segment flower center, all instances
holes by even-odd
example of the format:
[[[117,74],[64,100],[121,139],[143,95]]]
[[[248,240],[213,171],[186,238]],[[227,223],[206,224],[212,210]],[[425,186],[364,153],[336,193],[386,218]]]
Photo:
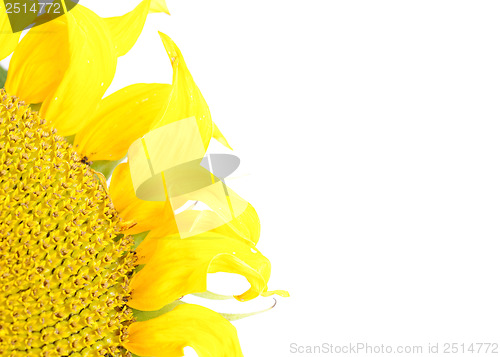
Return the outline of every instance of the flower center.
[[[121,346],[127,335],[127,327],[133,320],[132,311],[125,306],[129,293],[129,282],[134,268],[135,256],[132,250],[132,237],[121,234],[122,225],[105,189],[89,167],[83,163],[67,142],[48,127],[40,116],[17,98],[9,96],[2,88],[0,95],[0,356],[81,356],[128,355]]]

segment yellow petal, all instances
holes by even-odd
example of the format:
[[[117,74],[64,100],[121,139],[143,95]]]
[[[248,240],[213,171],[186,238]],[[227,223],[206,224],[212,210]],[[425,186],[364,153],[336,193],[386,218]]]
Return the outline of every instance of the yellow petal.
[[[12,33],[12,28],[11,28],[8,16],[6,12],[4,1],[0,1],[0,60],[2,60],[8,56],[13,52],[19,41],[20,36],[21,32]]]
[[[160,32],[160,36],[164,46],[169,56],[173,69],[172,91],[168,100],[165,104],[163,115],[161,115],[151,129],[156,129],[172,122],[191,117],[195,117],[198,125],[199,130],[205,149],[207,148],[213,133],[213,124],[208,106],[200,91],[196,85],[187,67],[183,57],[179,49],[171,39],[166,35]]]
[[[148,13],[157,12],[163,12],[169,14],[167,7],[164,0],[144,0],[133,10],[124,15],[116,17],[106,18],[105,21],[110,30],[117,55],[122,56],[128,52],[133,46],[142,32]]]
[[[245,277],[251,286],[246,292],[235,296],[237,300],[244,301],[254,298],[267,291],[267,285],[270,275],[270,262],[257,250],[237,240],[218,237],[212,234],[206,234],[202,239],[158,239],[156,250],[143,269],[132,278],[131,285],[131,299],[128,305],[139,310],[148,311],[157,310],[169,303],[187,294],[207,291],[207,273],[223,272],[240,274]],[[139,264],[143,263],[139,254]]]
[[[163,12],[170,15],[170,13],[164,0],[151,0],[150,10],[150,13],[156,13]]]
[[[165,35],[160,33],[165,48],[170,58],[173,69],[172,89],[168,99],[148,133],[142,138],[135,141],[128,150],[128,157],[132,173],[132,179],[137,196],[144,200],[159,201],[165,201],[168,196],[175,197],[169,191],[165,192],[165,188],[170,182],[160,175],[167,175],[166,170],[190,162],[202,159],[213,135],[227,145],[227,141],[216,126],[212,122],[208,106],[195,83],[186,65],[181,53],[173,41]],[[219,218],[209,229],[219,226],[240,215],[246,208],[247,202],[239,198],[234,194],[229,198],[235,201],[228,204],[227,189],[219,183],[201,193],[212,197],[212,201],[223,200],[223,205],[218,204],[213,210],[218,212],[231,213],[231,218],[223,217]],[[181,228],[192,228],[191,220],[176,221],[182,237],[194,235],[200,233],[191,229],[185,230]],[[172,203],[173,211],[185,203],[187,194],[176,198],[176,202]],[[230,205],[232,204],[235,212],[231,212]],[[205,221],[208,222],[208,215],[204,215]],[[192,222],[202,222],[199,218]],[[198,196],[193,200],[202,200]],[[197,167],[208,172],[203,167]],[[214,194],[217,189],[220,194]],[[209,202],[202,201],[210,206]],[[199,178],[194,177],[194,182]],[[184,226],[180,227],[181,222]]]
[[[231,323],[215,312],[201,306],[189,304],[182,304],[162,316],[142,322],[136,322],[130,325],[128,342],[124,343],[124,347],[129,351],[140,356],[174,357],[183,356],[183,348],[189,346],[193,348],[200,357],[243,357],[235,328]]]
[[[131,180],[129,165],[128,163],[122,163],[116,167],[113,173],[110,185],[110,195],[115,207],[125,221],[134,221],[138,224],[127,231],[128,234],[135,234],[147,231],[151,231],[148,236],[161,236],[175,234],[176,227],[171,207],[168,202],[158,202],[139,200],[135,194]]]
[[[232,148],[229,144],[227,140],[221,132],[215,123],[213,123],[213,137],[217,140],[222,144],[228,148],[232,150]]]
[[[213,229],[210,231],[230,238],[242,239],[247,242],[251,242],[253,245],[257,245],[260,235],[260,221],[256,211],[255,210],[252,205],[248,204],[244,212],[227,223],[219,227]]]
[[[219,235],[239,240],[253,247],[257,244],[260,234],[260,222],[257,214],[254,208],[246,201],[234,193],[231,189],[226,187],[227,191],[230,195],[231,206],[227,205],[228,196],[224,196],[224,192],[219,192],[219,194],[214,194],[207,188],[196,191],[190,201],[194,201],[201,202],[212,209],[197,210],[193,209],[183,211],[175,215],[175,219],[179,233],[181,238],[194,237],[207,232],[217,233]],[[226,212],[226,207],[233,209]],[[231,212],[236,213],[231,217]],[[183,195],[189,198],[189,194]]]
[[[7,80],[5,86],[8,92],[21,98],[28,103],[41,103],[51,94],[57,89],[68,67],[70,59],[68,49],[68,36],[66,15],[65,15],[41,25],[32,30],[27,33],[17,47],[10,62]]]
[[[130,145],[137,139],[144,135],[162,108],[170,93],[171,86],[167,84],[135,84],[119,90],[102,100],[95,115],[75,137],[74,145],[78,152],[92,160],[117,160],[125,156]]]
[[[59,135],[70,136],[82,129],[95,111],[102,97],[109,86],[115,74],[117,59],[108,30],[103,19],[87,8],[77,5],[69,12],[62,16],[67,19],[69,64],[61,82],[54,93],[49,96],[43,103],[41,109],[41,114],[58,129]]]

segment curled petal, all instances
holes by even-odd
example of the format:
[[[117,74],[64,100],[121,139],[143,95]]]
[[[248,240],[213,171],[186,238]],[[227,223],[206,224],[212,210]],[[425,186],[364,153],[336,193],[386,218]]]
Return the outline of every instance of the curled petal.
[[[222,238],[208,233],[203,238],[191,239],[157,239],[157,244],[154,254],[149,258],[145,267],[132,278],[131,285],[131,299],[128,304],[134,308],[146,311],[158,310],[165,305],[187,294],[207,291],[207,273],[223,272],[240,274],[245,277],[252,286],[245,292],[234,297],[240,301],[250,300],[267,291],[267,285],[270,275],[270,262],[260,252],[237,240]],[[144,263],[138,250],[139,264]]]
[[[133,323],[129,328],[129,337],[124,346],[127,350],[140,356],[146,356],[169,357],[184,356],[183,348],[189,346],[193,348],[200,357],[243,357],[236,330],[232,324],[220,315],[206,308],[197,305],[187,304],[182,304],[162,316],[146,321]]]
[[[135,9],[124,15],[104,19],[110,31],[116,52],[117,56],[123,56],[131,49],[137,40],[144,26],[148,13],[157,12],[163,12],[169,14],[167,7],[164,0],[143,0]]]
[[[86,156],[91,160],[117,160],[125,156],[130,145],[137,139],[145,134],[170,94],[171,86],[167,84],[135,84],[124,88],[108,96],[101,101],[95,114],[88,122],[84,129],[77,133],[73,144],[81,154]]]

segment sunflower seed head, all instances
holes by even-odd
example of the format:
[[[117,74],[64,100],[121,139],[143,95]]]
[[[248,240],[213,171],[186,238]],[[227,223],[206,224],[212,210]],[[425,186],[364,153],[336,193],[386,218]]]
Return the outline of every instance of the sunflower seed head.
[[[38,114],[17,98],[9,95],[2,89],[0,93],[0,356],[117,356],[129,354],[121,347],[127,335],[127,327],[133,320],[132,311],[124,305],[129,297],[129,282],[135,263],[132,237],[121,235],[122,224],[104,187],[65,139],[57,135]]]

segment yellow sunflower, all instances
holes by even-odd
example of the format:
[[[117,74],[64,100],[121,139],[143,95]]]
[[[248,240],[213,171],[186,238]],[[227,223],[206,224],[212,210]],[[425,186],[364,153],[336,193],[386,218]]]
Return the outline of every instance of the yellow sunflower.
[[[0,356],[183,356],[183,347],[190,346],[201,356],[242,356],[235,329],[230,322],[219,314],[201,306],[183,303],[179,299],[188,294],[207,292],[207,273],[224,272],[240,274],[251,284],[247,291],[234,297],[241,301],[274,294],[287,295],[285,291],[267,291],[271,263],[256,249],[260,231],[259,220],[254,208],[210,173],[211,182],[200,185],[200,163],[212,138],[230,146],[211,118],[207,105],[187,68],[180,51],[169,37],[160,32],[160,37],[169,56],[173,70],[172,84],[134,84],[102,98],[114,77],[117,59],[129,51],[140,35],[148,14],[154,12],[169,13],[164,0],[145,0],[124,16],[102,18],[80,4],[56,19],[33,28],[19,41],[19,33],[11,33],[3,1],[0,16],[0,60],[13,53],[0,102]],[[206,203],[208,209],[177,211],[190,201]],[[189,160],[197,163],[196,167],[182,165]],[[104,176],[111,177],[109,192]],[[159,192],[161,198],[151,198]]]

